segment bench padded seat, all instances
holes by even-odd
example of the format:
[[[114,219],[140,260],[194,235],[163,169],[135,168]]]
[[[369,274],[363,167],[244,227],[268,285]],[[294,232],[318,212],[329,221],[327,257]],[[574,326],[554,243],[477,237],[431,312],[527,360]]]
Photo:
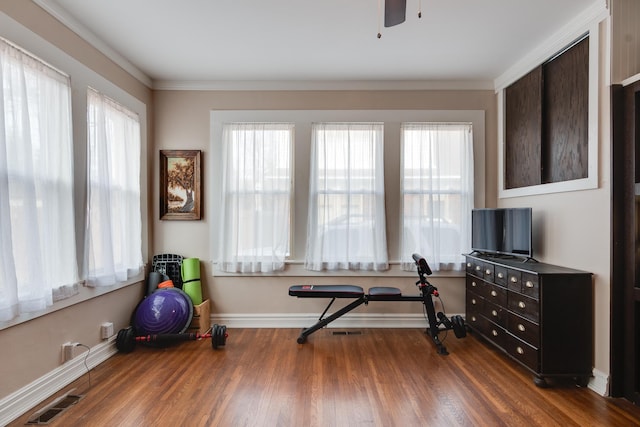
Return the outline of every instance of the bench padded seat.
[[[373,287],[369,289],[368,294],[371,296],[401,296],[401,292],[400,289],[393,287]]]
[[[297,297],[306,298],[358,298],[364,296],[364,291],[362,287],[353,285],[294,285],[289,288],[289,295]]]

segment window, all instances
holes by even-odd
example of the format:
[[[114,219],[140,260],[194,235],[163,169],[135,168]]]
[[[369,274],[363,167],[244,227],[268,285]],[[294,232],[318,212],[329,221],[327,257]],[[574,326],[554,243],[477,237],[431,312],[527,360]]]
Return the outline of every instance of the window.
[[[319,271],[344,269],[361,270],[386,270],[388,266],[384,198],[383,123],[314,123],[312,127],[312,137],[307,246],[305,265],[307,269]]]
[[[221,270],[229,272],[269,272],[283,270],[285,259],[290,253],[291,220],[293,123],[228,123],[223,126],[223,168],[221,237]]]
[[[75,289],[78,281],[74,220],[73,187],[73,154],[71,116],[71,90],[69,77],[0,38],[0,41],[0,200],[0,321],[9,320],[19,314],[44,309],[53,304],[53,291],[65,287]]]
[[[414,269],[414,263],[411,257],[412,253],[419,253],[426,257],[434,270],[461,270],[464,259],[462,254],[470,250],[471,222],[471,213],[474,197],[473,174],[473,154],[472,125],[465,123],[402,123],[402,157],[401,180],[402,206],[402,228],[401,259],[404,269]]]
[[[135,113],[95,90],[89,89],[87,98],[88,110],[88,187],[87,228],[84,266],[88,285],[111,285],[119,281],[123,281],[139,273],[142,267],[141,239],[140,182],[140,169],[141,143],[139,119]]]

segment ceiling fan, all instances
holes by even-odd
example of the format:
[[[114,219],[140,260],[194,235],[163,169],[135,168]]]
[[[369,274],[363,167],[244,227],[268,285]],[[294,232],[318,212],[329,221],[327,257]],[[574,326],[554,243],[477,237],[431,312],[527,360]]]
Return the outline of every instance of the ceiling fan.
[[[384,0],[385,5],[384,26],[387,27],[391,27],[400,24],[404,22],[406,18],[406,0]],[[418,18],[421,18],[421,0],[418,12]],[[378,31],[378,38],[381,38],[381,33]]]

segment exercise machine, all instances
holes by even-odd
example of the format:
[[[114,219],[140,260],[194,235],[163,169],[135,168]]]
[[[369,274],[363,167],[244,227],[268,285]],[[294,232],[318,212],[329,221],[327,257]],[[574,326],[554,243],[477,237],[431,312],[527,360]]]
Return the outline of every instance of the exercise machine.
[[[397,301],[422,302],[427,316],[428,324],[427,333],[431,338],[436,346],[438,354],[447,355],[448,351],[438,336],[441,331],[453,330],[456,337],[461,338],[466,337],[466,330],[464,319],[457,314],[450,319],[441,311],[436,313],[434,305],[433,298],[439,296],[437,288],[428,282],[427,277],[433,273],[425,258],[418,254],[411,255],[415,261],[419,280],[415,283],[420,291],[419,295],[402,295],[400,289],[393,287],[372,287],[365,293],[362,287],[355,285],[294,285],[289,288],[289,295],[301,298],[330,298],[330,301],[315,325],[303,329],[296,341],[300,344],[305,343],[309,335],[363,304],[367,305],[372,301]],[[350,299],[354,300],[337,311],[326,317],[325,316],[336,299]]]

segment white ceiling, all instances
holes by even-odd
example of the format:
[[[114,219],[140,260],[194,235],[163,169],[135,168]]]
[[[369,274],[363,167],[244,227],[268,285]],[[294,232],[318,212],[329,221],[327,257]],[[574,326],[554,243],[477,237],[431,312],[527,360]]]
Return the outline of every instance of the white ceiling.
[[[381,81],[492,82],[529,52],[556,34],[571,21],[602,0],[407,0],[407,21],[390,29],[381,27],[382,37],[377,39],[379,27],[378,0],[35,0],[43,7],[83,37],[114,58],[135,74],[141,72],[152,85],[182,82],[256,82]],[[422,18],[418,19],[417,12],[421,2]]]

